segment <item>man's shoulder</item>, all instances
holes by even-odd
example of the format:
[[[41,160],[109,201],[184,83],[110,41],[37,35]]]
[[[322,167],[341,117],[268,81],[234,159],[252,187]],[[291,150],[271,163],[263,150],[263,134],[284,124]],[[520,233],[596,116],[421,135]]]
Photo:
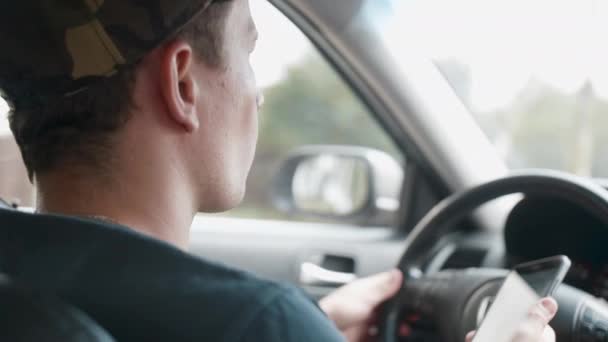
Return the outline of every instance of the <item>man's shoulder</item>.
[[[243,342],[277,341],[299,342],[310,341],[339,342],[344,340],[333,323],[323,314],[319,308],[298,289],[284,286],[278,288],[270,301],[259,307],[257,313],[253,315],[247,326],[239,332],[239,336],[226,340],[231,340]]]
[[[234,269],[216,262],[204,259],[161,245],[142,253],[139,261],[133,264],[133,271],[141,268],[141,264],[151,261],[158,266],[142,276],[146,279],[132,279],[136,282],[144,281],[148,287],[149,295],[136,294],[142,299],[147,299],[145,311],[150,312],[162,307],[165,311],[149,318],[164,317],[157,322],[161,324],[173,321],[165,327],[174,330],[165,336],[172,339],[179,335],[182,341],[232,341],[236,342],[281,341],[288,342],[311,341],[342,341],[333,325],[317,306],[300,290],[294,286],[263,279],[244,271]],[[130,289],[137,289],[137,283],[125,286]],[[154,259],[150,254],[154,251]]]
[[[186,285],[179,285],[181,299],[178,300],[185,305],[176,308],[175,314],[179,315],[185,306],[193,305],[197,308],[191,317],[196,317],[192,324],[207,327],[196,332],[202,340],[251,342],[270,341],[296,342],[303,341],[324,341],[328,342],[343,341],[333,324],[310,298],[299,289],[293,286],[260,278],[250,273],[238,270],[210,261],[191,256],[184,256],[192,263],[190,271],[180,272],[181,276],[176,279]]]
[[[0,258],[3,270],[31,284],[40,284],[85,311],[119,340],[234,341],[271,341],[275,340],[288,341],[303,341],[311,339],[287,339],[283,336],[288,328],[305,337],[309,330],[333,334],[335,330],[315,305],[296,288],[259,278],[254,275],[188,254],[167,244],[132,232],[119,226],[56,217],[46,218],[43,225],[37,217],[26,215],[15,215],[0,211],[0,218],[7,224],[0,228]],[[324,338],[315,340],[334,340]]]

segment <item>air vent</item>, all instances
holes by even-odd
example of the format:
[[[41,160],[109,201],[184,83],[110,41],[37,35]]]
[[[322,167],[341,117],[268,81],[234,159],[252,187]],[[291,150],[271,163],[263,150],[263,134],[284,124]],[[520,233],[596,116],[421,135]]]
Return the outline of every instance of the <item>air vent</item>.
[[[442,267],[442,269],[460,269],[472,267],[480,267],[487,253],[487,250],[478,248],[457,248],[448,258]]]

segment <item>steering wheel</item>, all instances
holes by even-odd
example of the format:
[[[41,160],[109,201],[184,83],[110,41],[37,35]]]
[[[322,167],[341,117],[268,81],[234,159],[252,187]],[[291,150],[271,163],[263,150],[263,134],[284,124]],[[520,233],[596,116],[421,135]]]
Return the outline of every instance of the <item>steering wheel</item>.
[[[443,271],[429,275],[423,275],[420,270],[422,259],[444,234],[454,231],[455,223],[483,204],[503,196],[518,193],[526,195],[540,195],[567,200],[596,216],[608,228],[608,191],[592,181],[561,172],[545,170],[535,170],[516,174],[480,185],[471,189],[448,197],[432,209],[414,228],[406,239],[405,248],[397,267],[406,275],[404,285],[394,298],[385,303],[380,318],[380,335],[383,342],[397,342],[401,311],[408,310],[421,314],[429,319],[444,341],[463,342],[466,332],[475,329],[483,301],[496,293],[508,271],[485,268]],[[608,307],[590,294],[563,284],[554,295],[560,306],[557,316],[551,324],[556,332],[558,341],[608,341]]]

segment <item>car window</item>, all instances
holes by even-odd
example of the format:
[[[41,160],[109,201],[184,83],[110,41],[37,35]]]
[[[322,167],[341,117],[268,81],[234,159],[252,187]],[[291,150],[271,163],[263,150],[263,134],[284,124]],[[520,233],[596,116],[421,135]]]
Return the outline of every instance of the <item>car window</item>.
[[[408,42],[410,48],[430,59],[436,64],[456,93],[474,116],[497,150],[511,168],[547,168],[561,170],[587,176],[608,177],[608,155],[604,150],[608,142],[608,46],[605,42],[608,35],[608,2],[599,0],[461,0],[392,0],[401,39]]]
[[[277,209],[273,203],[272,192],[273,182],[280,166],[287,156],[298,147],[314,145],[337,145],[370,147],[387,153],[400,163],[404,164],[404,158],[387,134],[375,120],[370,112],[315,48],[300,30],[266,0],[251,0],[252,12],[259,31],[258,47],[251,57],[252,63],[259,85],[264,90],[265,102],[260,112],[260,130],[256,156],[249,177],[246,196],[241,206],[221,215],[244,218],[308,221],[320,221],[303,215],[287,214]],[[0,198],[33,207],[33,189],[26,175],[20,154],[8,127],[6,116],[8,109],[6,103],[0,99]]]
[[[12,135],[10,131],[7,118],[8,108],[7,104],[0,98],[0,198],[10,203],[18,204],[24,206],[32,207],[34,203],[34,189],[27,177],[20,153]]]
[[[308,145],[338,145],[370,147],[387,153],[402,164],[405,160],[388,135],[375,120],[372,114],[315,48],[302,32],[280,12],[265,0],[251,0],[252,13],[259,32],[258,45],[251,58],[258,82],[264,93],[265,102],[260,112],[260,131],[256,157],[249,177],[246,196],[243,205],[226,214],[230,216],[261,219],[302,220],[318,220],[300,215],[288,215],[274,208],[271,192],[274,180],[281,164],[294,149]]]

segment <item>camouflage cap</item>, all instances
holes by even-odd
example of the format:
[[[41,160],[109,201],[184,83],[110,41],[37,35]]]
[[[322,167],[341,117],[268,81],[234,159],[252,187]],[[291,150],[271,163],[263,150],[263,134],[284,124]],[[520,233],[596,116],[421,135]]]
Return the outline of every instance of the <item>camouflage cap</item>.
[[[137,62],[147,53],[175,33],[197,14],[205,9],[213,0],[2,0],[0,4],[0,44],[2,48],[0,55],[0,89],[15,108],[42,106],[49,99],[78,93],[97,80],[111,76],[121,69]]]

